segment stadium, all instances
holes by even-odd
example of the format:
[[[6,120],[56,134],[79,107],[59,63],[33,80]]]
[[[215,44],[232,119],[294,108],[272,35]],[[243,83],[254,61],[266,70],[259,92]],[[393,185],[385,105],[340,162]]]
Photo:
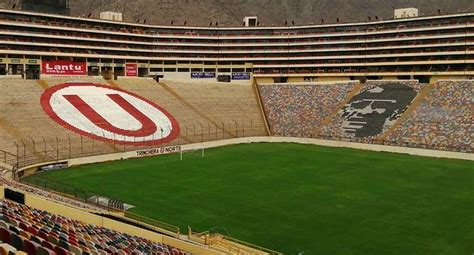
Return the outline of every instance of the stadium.
[[[474,65],[474,13],[467,11],[421,15],[417,8],[397,8],[390,18],[372,18],[353,22],[320,20],[317,24],[300,25],[287,21],[279,25],[263,25],[257,16],[245,16],[240,27],[211,21],[208,27],[183,24],[148,24],[145,20],[130,22],[119,10],[101,10],[100,15],[69,15],[69,1],[59,1],[56,7],[31,1],[14,2],[0,10],[0,254],[174,254],[342,254],[424,254],[469,255],[474,253],[474,116],[473,111]]]

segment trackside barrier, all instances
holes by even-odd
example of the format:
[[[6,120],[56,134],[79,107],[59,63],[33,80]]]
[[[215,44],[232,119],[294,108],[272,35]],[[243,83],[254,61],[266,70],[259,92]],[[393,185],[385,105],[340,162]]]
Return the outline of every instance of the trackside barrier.
[[[359,143],[347,141],[342,141],[326,140],[310,138],[288,137],[246,137],[244,138],[239,138],[193,144],[189,144],[181,146],[181,151],[204,149],[224,146],[231,145],[251,143],[286,143],[309,144],[331,147],[348,148],[381,152],[387,152],[404,154],[427,157],[444,158],[466,160],[474,161],[474,154],[465,152],[444,151],[422,148],[415,148],[395,146],[380,144],[373,144]]]

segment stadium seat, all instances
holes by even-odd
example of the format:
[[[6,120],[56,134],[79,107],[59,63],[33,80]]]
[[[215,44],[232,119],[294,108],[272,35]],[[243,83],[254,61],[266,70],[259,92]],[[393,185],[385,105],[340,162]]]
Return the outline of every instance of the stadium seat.
[[[0,229],[0,237],[1,241],[8,244],[12,244],[11,233],[9,230],[2,227]]]
[[[6,248],[5,248],[2,246],[0,246],[0,255],[8,255],[9,253]]]
[[[6,222],[2,221],[0,221],[0,228],[3,228],[8,229],[8,226]]]
[[[50,250],[54,250],[55,247],[56,246],[51,243],[47,241],[43,241],[41,244],[43,248],[44,247],[50,249]]]
[[[54,251],[44,247],[39,247],[37,251],[37,255],[54,255],[55,253]]]
[[[12,246],[8,244],[4,243],[0,243],[0,255],[4,255],[4,254],[8,255],[13,254],[17,254],[17,249],[16,249]]]
[[[7,206],[2,207],[2,212],[16,218],[20,224],[22,229],[17,228],[5,223],[9,229],[20,231],[19,235],[0,226],[0,237],[3,242],[12,243],[12,246],[19,250],[23,250],[30,254],[75,254],[79,255],[86,254],[122,254],[122,250],[127,254],[148,254],[157,251],[170,254],[187,254],[173,247],[151,242],[143,239],[90,225],[87,225],[67,218],[49,214],[46,212],[34,209],[9,201],[5,201]],[[36,231],[37,235],[33,235]]]
[[[14,247],[18,250],[23,250],[23,243],[25,239],[22,237],[12,232],[11,237],[12,240],[11,245]]]
[[[23,249],[21,249],[30,255],[36,255],[37,253],[37,251],[40,246],[40,245],[36,243],[29,240],[23,240]]]
[[[61,247],[57,246],[54,248],[54,252],[58,255],[68,255],[68,251]]]

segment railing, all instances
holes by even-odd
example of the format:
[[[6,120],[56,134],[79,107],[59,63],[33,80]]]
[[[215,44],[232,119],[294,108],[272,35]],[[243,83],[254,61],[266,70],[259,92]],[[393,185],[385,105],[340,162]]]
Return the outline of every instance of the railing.
[[[208,245],[211,247],[223,249],[233,254],[263,254],[278,255],[282,255],[282,253],[240,240],[218,233],[211,233],[211,231],[207,231],[199,233],[193,231],[190,227],[188,230],[188,238],[193,241]]]
[[[156,148],[158,146],[164,146],[181,145],[200,142],[221,140],[231,138],[258,136],[265,134],[265,126],[261,123],[256,123],[255,120],[230,120],[222,121],[202,123],[185,123],[180,126],[180,135],[174,140],[163,145],[158,141],[154,144],[135,146],[137,145],[129,145],[118,142],[108,141],[100,141],[80,135],[73,134],[62,137],[58,136],[30,138],[15,142],[13,146],[19,158],[15,158],[15,163],[18,163],[18,168],[49,162],[57,162],[63,160],[108,154],[112,153],[134,151],[142,149]],[[163,130],[167,130],[166,126]]]
[[[265,129],[263,124],[250,120],[237,120],[232,121],[201,124],[203,123],[190,123],[181,125],[180,135],[174,140],[165,144],[156,143],[156,144],[136,146],[132,145],[125,145],[118,142],[100,141],[79,135],[69,135],[65,137],[32,138],[15,142],[14,146],[18,157],[11,153],[0,151],[0,162],[19,168],[47,162],[56,162],[73,158],[78,158],[108,154],[112,153],[133,151],[164,146],[180,145],[210,141],[222,140],[232,138],[260,136],[265,134]],[[407,142],[400,139],[361,138],[347,137],[336,134],[320,133],[316,130],[303,130],[296,133],[284,133],[278,132],[278,136],[315,138],[320,139],[386,145],[403,146],[407,147],[450,151],[459,152],[473,152],[472,148],[468,146],[464,147],[444,145],[440,146],[425,143]]]
[[[21,183],[46,191],[56,193],[61,195],[84,203],[111,211],[123,211],[125,218],[132,223],[143,226],[146,228],[178,238],[180,234],[180,230],[179,227],[152,219],[123,210],[124,209],[116,205],[125,203],[120,200],[116,199],[93,192],[82,189],[56,181],[34,175],[31,175],[20,179]],[[109,199],[109,201],[114,201],[114,203],[108,204],[100,203],[98,199],[90,199],[99,197]]]
[[[146,227],[150,227],[154,230],[160,232],[179,238],[180,234],[180,228],[176,226],[166,223],[152,219],[147,217],[132,213],[128,211],[124,211],[124,215],[127,219],[132,221],[137,224],[141,225],[146,224]]]
[[[36,188],[50,192],[59,194],[65,197],[73,199],[84,203],[90,205],[110,211],[123,211],[123,208],[118,205],[123,205],[123,201],[113,198],[109,196],[104,196],[97,193],[78,188],[58,181],[55,181],[45,178],[34,175],[31,175],[26,177],[19,179],[20,182]],[[92,198],[104,198],[109,200],[107,201],[114,201],[114,203],[103,203],[104,200],[94,199]]]
[[[230,241],[232,243],[238,244],[239,246],[248,247],[261,252],[274,255],[279,255],[284,254],[273,250],[272,250],[253,244],[246,242],[227,236],[221,235],[219,234],[222,239],[226,241]],[[243,249],[239,247],[238,246],[237,251],[241,250]]]
[[[18,161],[18,157],[15,155],[11,153],[1,150],[0,151],[0,163],[3,163],[10,166],[14,166],[16,165]]]

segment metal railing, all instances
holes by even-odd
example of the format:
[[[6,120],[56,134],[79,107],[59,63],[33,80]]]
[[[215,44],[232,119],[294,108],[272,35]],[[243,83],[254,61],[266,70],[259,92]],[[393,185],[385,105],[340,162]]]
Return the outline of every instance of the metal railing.
[[[75,187],[71,185],[41,177],[36,175],[31,175],[20,179],[19,180],[21,183],[46,191],[58,194],[62,196],[70,198],[84,203],[90,205],[110,211],[123,211],[123,207],[118,206],[124,202],[109,196],[105,196],[98,193]],[[114,203],[103,203],[104,199],[110,201],[114,201]],[[101,200],[94,198],[105,198]]]
[[[233,138],[259,136],[266,134],[265,128],[262,123],[257,123],[253,120],[236,120],[232,121],[206,122],[206,124],[198,123],[189,123],[180,125],[180,133],[177,138],[170,142],[164,144],[159,141],[158,136],[156,143],[151,142],[146,145],[134,145],[108,140],[104,137],[103,141],[92,139],[86,136],[73,134],[65,136],[34,137],[14,142],[13,147],[16,152],[17,157],[15,162],[19,168],[47,162],[56,162],[68,159],[102,155],[111,153],[124,152],[153,148],[164,146],[180,145]],[[143,142],[138,139],[136,142]]]
[[[216,248],[224,248],[228,252],[235,254],[263,254],[278,255],[282,255],[283,253],[266,248],[250,243],[219,233],[212,233],[211,231],[199,232],[195,232],[190,228],[188,228],[188,238],[193,241]]]
[[[123,212],[125,217],[128,221],[138,225],[140,225],[158,232],[170,235],[170,236],[179,237],[180,231],[179,227],[129,212],[116,205],[124,204],[124,202],[106,195],[103,195],[72,186],[58,181],[55,181],[35,175],[31,175],[20,179],[21,183],[43,190],[61,195],[65,197],[71,198],[89,205],[104,209],[111,212]],[[106,203],[98,202],[101,200],[94,199],[98,197],[103,198],[115,203]]]
[[[1,150],[0,151],[0,163],[3,163],[10,166],[14,166],[16,165],[18,161],[18,157],[12,153]]]
[[[181,145],[192,143],[221,140],[225,139],[243,137],[259,136],[266,135],[265,126],[260,122],[258,123],[254,120],[234,120],[232,121],[223,121],[200,123],[185,123],[180,126],[180,133],[177,138],[172,141],[163,144],[159,142],[139,146],[109,141],[101,141],[81,135],[71,134],[66,136],[34,137],[15,142],[13,146],[16,153],[0,152],[0,162],[6,162],[10,165],[15,165],[19,168],[47,162],[55,162],[67,159],[101,155],[120,152],[125,152],[153,148],[164,146]],[[359,138],[344,136],[327,132],[320,132],[314,128],[309,128],[293,132],[275,131],[277,135],[288,137],[301,137],[340,141],[399,146],[460,152],[473,152],[473,148],[468,146],[464,147],[458,146],[443,145],[443,146],[424,143],[410,142],[399,139]]]
[[[128,211],[124,211],[124,216],[129,220],[141,225],[144,224],[149,228],[151,227],[153,231],[154,230],[158,232],[165,233],[169,235],[174,237],[179,238],[180,232],[180,228],[174,225],[173,225],[152,219],[138,214],[132,213]]]

